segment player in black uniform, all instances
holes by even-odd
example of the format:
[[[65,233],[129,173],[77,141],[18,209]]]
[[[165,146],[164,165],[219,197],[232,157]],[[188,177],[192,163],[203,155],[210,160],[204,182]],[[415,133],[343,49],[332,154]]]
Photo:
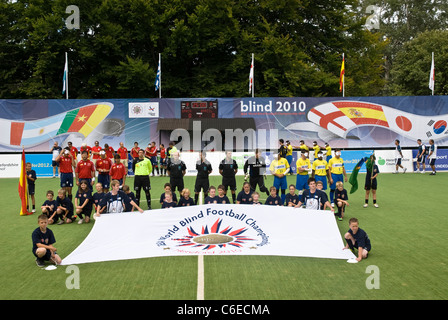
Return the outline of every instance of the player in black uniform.
[[[199,193],[202,189],[204,193],[204,200],[208,196],[209,184],[209,175],[212,171],[212,167],[210,162],[206,158],[206,154],[204,150],[199,153],[200,158],[196,163],[196,170],[198,171],[194,189],[195,193],[195,204],[198,204]]]
[[[226,158],[221,161],[219,167],[219,172],[222,176],[222,184],[224,187],[224,194],[227,195],[227,189],[230,188],[232,195],[233,204],[236,200],[236,196],[235,192],[236,188],[236,180],[235,176],[238,171],[238,166],[236,162],[232,157],[232,151],[226,151]]]
[[[167,174],[170,176],[170,180],[171,190],[173,193],[176,191],[176,187],[179,192],[179,197],[181,197],[181,193],[184,188],[184,182],[183,178],[186,172],[186,166],[184,162],[179,158],[179,152],[177,151],[172,154],[172,156],[173,156],[171,160],[168,164],[166,170],[167,170]]]
[[[258,183],[261,192],[265,192],[268,197],[270,195],[269,190],[265,187],[263,178],[266,170],[266,163],[264,157],[261,156],[261,151],[258,149],[255,150],[255,155],[247,159],[244,165],[244,173],[247,179],[247,175],[248,173],[250,178],[249,182],[252,189],[254,192]],[[249,173],[248,171],[249,168]]]

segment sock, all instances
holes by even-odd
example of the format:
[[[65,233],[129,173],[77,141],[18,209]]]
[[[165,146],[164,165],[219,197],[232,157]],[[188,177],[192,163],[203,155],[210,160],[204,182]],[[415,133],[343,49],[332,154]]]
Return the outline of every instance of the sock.
[[[199,194],[195,194],[194,200],[195,198],[195,203],[197,206],[199,195]]]
[[[376,204],[376,199],[373,199],[373,203]]]
[[[370,200],[366,199],[365,200],[365,204],[368,204],[368,201]]]
[[[281,191],[281,195],[282,205],[284,205],[286,196],[285,194],[285,190],[283,188]]]
[[[232,193],[232,198],[234,205],[236,201],[236,194],[234,193]]]

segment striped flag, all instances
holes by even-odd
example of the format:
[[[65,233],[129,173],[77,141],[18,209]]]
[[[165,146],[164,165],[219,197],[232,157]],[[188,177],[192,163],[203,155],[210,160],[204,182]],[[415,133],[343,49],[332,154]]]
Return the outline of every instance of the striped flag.
[[[252,54],[252,60],[250,69],[249,80],[249,92],[250,94],[251,92],[253,97],[253,89],[254,73],[254,54]]]
[[[21,208],[20,215],[23,216],[32,214],[32,212],[28,212],[28,198],[27,181],[26,166],[25,153],[24,149],[22,150],[21,165],[19,183],[18,188],[19,196],[21,200]]]
[[[67,53],[65,53],[65,63],[63,77],[63,85],[62,94],[63,94],[67,92],[67,97],[68,95],[68,62]]]
[[[106,118],[113,109],[113,105],[105,102],[88,105],[53,116],[32,121],[17,121],[5,119],[0,119],[0,144],[10,146],[24,146],[28,147],[38,145],[55,137],[55,136],[70,133],[78,133],[86,137]]]
[[[434,56],[434,51],[432,54],[432,60],[430,73],[429,80],[429,89],[433,90],[432,91],[432,95],[434,95],[435,83],[435,73]]]
[[[345,57],[343,53],[342,66],[341,64],[340,77],[340,86],[339,91],[342,92],[343,92],[344,87],[345,73]]]

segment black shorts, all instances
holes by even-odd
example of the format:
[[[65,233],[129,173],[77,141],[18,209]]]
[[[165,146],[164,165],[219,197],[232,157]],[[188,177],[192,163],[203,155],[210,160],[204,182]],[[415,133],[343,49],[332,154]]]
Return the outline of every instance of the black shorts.
[[[236,180],[234,176],[232,177],[223,177],[222,180],[222,184],[226,191],[229,187],[231,189],[229,190],[235,191],[236,189]]]
[[[396,158],[395,161],[395,165],[400,166],[401,164],[401,160],[403,159],[399,158]]]
[[[143,190],[147,191],[151,190],[150,181],[149,176],[145,175],[136,175],[134,179],[134,189],[135,191],[143,189]]]
[[[426,154],[424,154],[422,155],[417,158],[417,163],[425,163],[426,158]]]
[[[184,188],[184,183],[183,178],[170,177],[170,181],[171,189],[172,192],[175,192],[176,188],[180,193]]]
[[[434,166],[435,164],[436,159],[434,158],[432,159],[430,159],[430,164],[429,162],[430,166]]]
[[[201,188],[203,189],[204,193],[208,193],[209,187],[209,179],[207,178],[202,178],[204,179],[198,178],[195,183],[194,192],[198,192],[198,194],[201,190]]]
[[[376,178],[372,180],[369,178],[370,179],[366,179],[365,184],[364,190],[365,189],[366,190],[377,190],[377,182]]]
[[[29,195],[34,195],[35,193],[35,185],[34,183],[32,184],[28,184],[28,191]]]

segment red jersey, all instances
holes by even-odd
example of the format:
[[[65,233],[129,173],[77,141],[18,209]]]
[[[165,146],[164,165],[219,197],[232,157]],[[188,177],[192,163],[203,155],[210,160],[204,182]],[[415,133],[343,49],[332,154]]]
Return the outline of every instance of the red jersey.
[[[72,157],[68,157],[62,156],[59,159],[59,169],[61,173],[73,173],[72,164]]]
[[[80,153],[84,152],[82,151],[87,151],[88,153],[88,158],[90,158],[92,150],[93,149],[89,146],[83,147],[81,145],[80,149]]]
[[[126,174],[126,170],[125,166],[121,163],[114,163],[111,168],[110,171],[110,175],[112,179],[121,180]]]
[[[163,159],[167,158],[166,157],[166,148],[161,148],[160,151],[160,157]]]
[[[127,148],[123,147],[121,147],[117,149],[117,152],[122,160],[127,160],[128,156],[127,158],[128,151]]]
[[[76,168],[76,172],[78,175],[78,179],[90,179],[95,176],[95,171],[93,162],[89,160],[83,161],[85,160],[80,160],[77,165]]]
[[[139,147],[135,148],[134,146],[131,150],[131,156],[134,158],[138,158],[138,152],[140,149]]]
[[[108,158],[106,158],[104,159],[101,158],[96,161],[96,169],[98,170],[99,174],[109,174],[109,170],[111,169],[112,163],[110,159]],[[106,170],[108,171],[106,172],[100,171],[99,169]]]
[[[114,149],[110,146],[106,149],[105,148],[106,156],[106,157],[110,159],[113,158]]]
[[[72,146],[70,150],[71,154],[74,159],[77,159],[78,149],[76,147]]]
[[[92,157],[92,159],[100,159],[100,157],[99,152],[100,152],[102,148],[99,146],[95,146],[91,148],[93,152],[97,153],[98,154],[93,154]]]

